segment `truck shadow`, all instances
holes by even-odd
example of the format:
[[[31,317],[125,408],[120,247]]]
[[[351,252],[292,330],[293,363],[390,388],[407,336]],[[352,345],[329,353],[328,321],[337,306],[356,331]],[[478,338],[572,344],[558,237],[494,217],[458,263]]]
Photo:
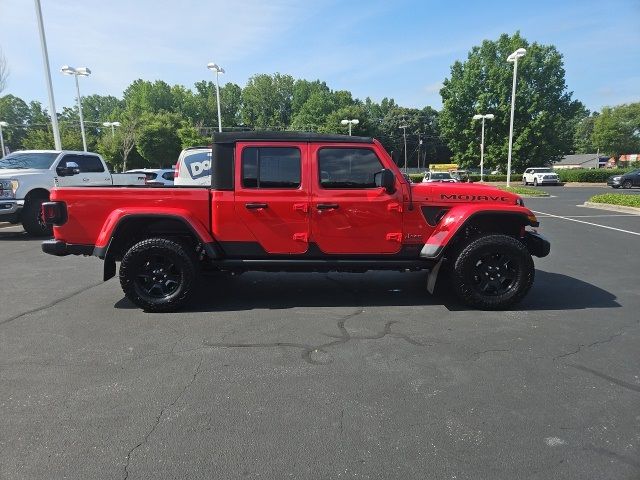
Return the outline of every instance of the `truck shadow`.
[[[471,311],[475,310],[462,304],[449,292],[441,292],[433,296],[426,291],[426,273],[369,272],[365,274],[333,273],[273,273],[251,272],[235,277],[226,275],[205,277],[195,293],[189,306],[181,311],[194,312],[243,311],[257,309],[286,309],[299,307],[388,306],[444,306],[450,311]],[[621,307],[614,295],[594,285],[565,275],[537,270],[534,287],[522,303],[510,311],[573,310],[592,308],[606,308]],[[116,309],[138,308],[124,297],[114,305]]]

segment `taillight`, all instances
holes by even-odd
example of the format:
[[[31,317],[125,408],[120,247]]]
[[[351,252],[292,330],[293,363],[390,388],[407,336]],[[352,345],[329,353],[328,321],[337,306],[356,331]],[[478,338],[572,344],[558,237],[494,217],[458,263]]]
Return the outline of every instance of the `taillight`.
[[[67,220],[67,215],[66,204],[63,202],[44,202],[42,205],[42,215],[44,222],[48,225],[54,225],[59,226],[64,224]]]
[[[175,166],[174,173],[174,178],[178,178],[179,177],[180,169],[180,161],[178,161]]]

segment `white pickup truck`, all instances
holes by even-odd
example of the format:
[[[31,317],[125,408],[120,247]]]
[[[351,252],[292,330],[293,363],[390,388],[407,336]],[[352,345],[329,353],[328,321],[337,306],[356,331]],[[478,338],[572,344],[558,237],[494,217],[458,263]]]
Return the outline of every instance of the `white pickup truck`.
[[[45,224],[41,216],[41,204],[49,200],[49,192],[53,187],[78,186],[139,185],[145,185],[145,174],[111,174],[101,156],[90,152],[43,150],[26,150],[12,153],[0,159],[0,222],[22,223],[25,230],[32,235],[41,236],[51,236],[51,227]]]

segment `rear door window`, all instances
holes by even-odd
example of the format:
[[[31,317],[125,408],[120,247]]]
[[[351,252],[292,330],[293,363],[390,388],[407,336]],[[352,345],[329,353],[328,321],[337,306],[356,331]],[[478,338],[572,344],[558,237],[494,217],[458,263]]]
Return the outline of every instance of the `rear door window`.
[[[290,147],[245,147],[242,152],[242,184],[244,188],[296,189],[300,187],[301,181],[301,153],[298,148]]]
[[[65,155],[60,163],[68,164],[68,162],[75,162],[79,167],[81,173],[100,173],[104,172],[104,165],[97,156],[91,155]]]

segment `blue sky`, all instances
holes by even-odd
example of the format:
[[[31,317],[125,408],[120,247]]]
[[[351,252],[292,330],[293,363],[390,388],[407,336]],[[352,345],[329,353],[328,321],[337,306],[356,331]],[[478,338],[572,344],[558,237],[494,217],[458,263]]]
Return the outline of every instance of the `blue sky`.
[[[243,85],[253,73],[287,73],[299,78],[325,80],[332,89],[348,89],[358,98],[370,97],[377,101],[386,96],[405,106],[441,108],[439,87],[455,60],[464,60],[470,48],[485,39],[496,39],[501,33],[519,30],[528,41],[555,45],[564,56],[568,89],[590,109],[640,100],[640,0],[575,1],[422,1],[248,0],[244,1],[82,0],[41,0],[58,111],[74,102],[73,80],[57,72],[62,64],[91,67],[93,76],[81,79],[81,94],[110,94],[120,97],[124,88],[135,79],[162,80],[191,87],[195,81],[212,78],[205,64],[214,60],[228,71],[221,79]],[[48,105],[34,7],[32,0],[0,0],[0,44],[11,68],[8,87],[2,94],[13,94],[27,100],[37,99]]]

